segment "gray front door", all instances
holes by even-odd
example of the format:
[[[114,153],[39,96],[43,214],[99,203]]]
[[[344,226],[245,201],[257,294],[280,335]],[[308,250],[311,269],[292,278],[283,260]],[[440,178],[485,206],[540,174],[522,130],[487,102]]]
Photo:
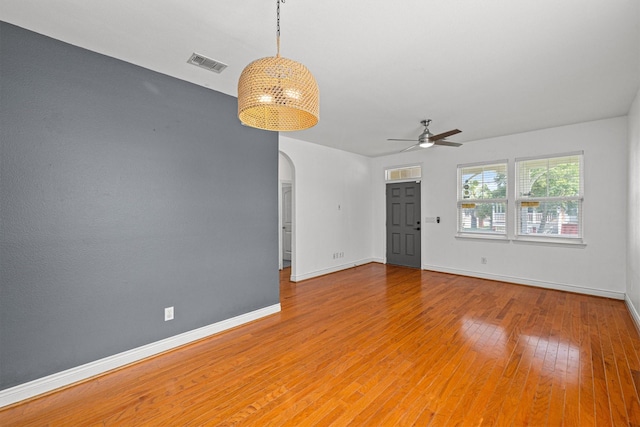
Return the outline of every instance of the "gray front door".
[[[421,216],[420,209],[420,182],[404,182],[387,184],[386,193],[386,219],[387,247],[386,253],[387,263],[418,268],[421,268],[421,247],[420,240],[421,232],[420,220]]]

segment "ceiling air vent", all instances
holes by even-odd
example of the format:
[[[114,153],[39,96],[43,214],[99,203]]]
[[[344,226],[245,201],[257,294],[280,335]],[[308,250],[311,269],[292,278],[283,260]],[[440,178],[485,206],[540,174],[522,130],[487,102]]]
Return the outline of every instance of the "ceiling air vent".
[[[193,53],[187,62],[189,63],[213,72],[220,73],[227,67],[227,64],[220,62],[196,53]]]

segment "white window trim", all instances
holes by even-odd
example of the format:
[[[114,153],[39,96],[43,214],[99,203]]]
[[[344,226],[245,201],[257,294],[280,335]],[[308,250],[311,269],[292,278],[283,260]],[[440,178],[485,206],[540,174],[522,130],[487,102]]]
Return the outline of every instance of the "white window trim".
[[[507,221],[505,234],[500,234],[476,232],[460,232],[457,225],[456,239],[481,240],[508,243],[542,245],[557,247],[585,248],[587,246],[584,227],[585,220],[584,209],[585,180],[584,173],[584,151],[577,151],[545,155],[515,158],[512,162],[507,159],[478,162],[457,165],[457,180],[456,184],[457,198],[456,211],[459,216],[460,203],[485,203],[506,202],[506,209]],[[547,236],[519,235],[517,228],[518,202],[525,200],[517,198],[517,164],[522,161],[573,156],[580,155],[581,196],[566,197],[567,200],[580,200],[582,213],[581,218],[581,237],[553,236]],[[507,199],[461,199],[459,184],[461,179],[460,172],[461,168],[507,163]],[[556,202],[559,198],[545,198]],[[542,197],[535,201],[544,201]],[[508,211],[513,211],[511,217]],[[512,194],[508,191],[513,188]]]
[[[554,237],[550,237],[542,236],[539,237],[535,236],[521,236],[516,236],[511,240],[515,243],[532,244],[538,244],[552,246],[582,247],[586,247],[587,245],[583,238]]]
[[[457,231],[455,237],[463,239],[478,239],[504,241],[509,241],[509,197],[510,181],[509,177],[510,171],[508,159],[500,159],[496,160],[461,164],[457,164],[457,181],[456,186],[457,190],[456,220],[457,224],[456,227]],[[501,164],[506,165],[507,174],[506,197],[498,199],[463,199],[460,191],[461,173],[461,169],[491,165],[499,165]],[[461,205],[465,203],[505,203],[505,212],[506,224],[504,233],[486,232],[478,232],[460,231],[459,217]]]
[[[383,174],[383,179],[385,183],[389,183],[414,182],[420,182],[422,179],[423,166],[422,163],[414,163],[412,164],[408,164],[393,166],[384,167]],[[397,179],[387,179],[387,172],[400,169],[411,168],[416,168],[420,168],[420,177],[407,178]]]
[[[520,243],[524,243],[543,244],[555,246],[569,246],[586,247],[584,236],[584,224],[585,220],[584,209],[584,150],[538,156],[514,158],[514,197],[513,236],[512,241]],[[523,198],[518,196],[518,176],[519,170],[518,166],[519,162],[535,160],[539,160],[565,157],[580,156],[580,195],[576,196],[558,197],[532,197]],[[570,235],[543,235],[539,236],[531,234],[520,234],[518,229],[519,219],[519,204],[525,201],[552,202],[563,201],[580,201],[580,233],[578,237],[570,237]]]
[[[478,232],[458,232],[454,237],[457,239],[475,239],[488,240],[503,241],[508,242],[513,239],[511,239],[505,234],[493,234]]]

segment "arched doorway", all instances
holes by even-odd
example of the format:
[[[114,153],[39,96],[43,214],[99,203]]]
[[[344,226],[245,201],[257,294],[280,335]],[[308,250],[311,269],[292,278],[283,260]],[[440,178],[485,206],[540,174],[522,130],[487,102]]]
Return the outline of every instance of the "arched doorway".
[[[279,162],[278,166],[279,184],[279,236],[279,267],[281,271],[284,268],[291,268],[291,275],[295,276],[296,267],[295,244],[295,171],[293,163],[289,157],[283,152],[279,152]]]

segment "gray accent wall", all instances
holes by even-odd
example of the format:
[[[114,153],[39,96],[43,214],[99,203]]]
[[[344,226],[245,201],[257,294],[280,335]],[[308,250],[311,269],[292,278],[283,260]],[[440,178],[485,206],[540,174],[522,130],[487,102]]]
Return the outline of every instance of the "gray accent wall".
[[[258,309],[279,303],[277,214],[278,152],[277,134],[241,126],[237,118],[237,102],[235,98],[0,22],[0,389],[4,389]],[[175,321],[164,322],[164,307],[175,306]]]

